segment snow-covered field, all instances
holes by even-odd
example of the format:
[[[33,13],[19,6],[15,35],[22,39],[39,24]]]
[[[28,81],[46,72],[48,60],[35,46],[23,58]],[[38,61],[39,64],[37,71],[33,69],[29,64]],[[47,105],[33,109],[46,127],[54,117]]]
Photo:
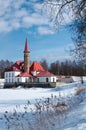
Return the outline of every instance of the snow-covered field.
[[[13,89],[0,89],[0,130],[86,130],[86,96],[84,88],[85,88],[86,84],[83,85],[83,86],[79,83],[73,83],[64,85],[54,88],[47,89],[41,88],[31,88],[25,89],[21,88]],[[83,88],[84,91],[80,92],[80,94],[76,94],[76,92],[79,87]]]

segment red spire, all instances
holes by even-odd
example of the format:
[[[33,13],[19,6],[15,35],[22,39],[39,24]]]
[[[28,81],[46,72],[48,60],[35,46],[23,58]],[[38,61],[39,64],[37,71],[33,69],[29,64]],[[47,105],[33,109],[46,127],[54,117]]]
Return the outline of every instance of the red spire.
[[[28,41],[26,37],[26,40],[24,52],[29,53],[30,51],[29,52]]]

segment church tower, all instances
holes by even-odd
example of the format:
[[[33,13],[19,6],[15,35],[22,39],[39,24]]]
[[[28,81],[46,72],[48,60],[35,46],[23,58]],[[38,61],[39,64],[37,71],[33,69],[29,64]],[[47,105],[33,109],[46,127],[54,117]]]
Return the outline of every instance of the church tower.
[[[25,47],[24,52],[24,72],[29,72],[30,64],[30,58],[29,53],[30,53],[28,45],[28,41],[26,37]]]

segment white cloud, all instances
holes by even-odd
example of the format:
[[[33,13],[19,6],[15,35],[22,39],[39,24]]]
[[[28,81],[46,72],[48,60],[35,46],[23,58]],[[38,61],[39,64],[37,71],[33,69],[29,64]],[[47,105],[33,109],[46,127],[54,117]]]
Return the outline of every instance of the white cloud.
[[[41,4],[37,3],[33,5],[36,12],[42,11],[40,12],[44,11],[42,10],[43,8],[43,4]]]
[[[48,28],[49,27],[39,27],[38,29],[38,33],[42,35],[53,34],[54,34],[53,30]]]
[[[14,17],[19,18],[21,18],[28,15],[28,14],[27,10],[23,9],[19,10],[15,10],[14,15]]]
[[[1,31],[5,32],[9,32],[11,30],[8,24],[9,23],[3,20],[1,20],[0,23],[0,32],[3,32]]]
[[[23,26],[27,26],[25,27],[36,25],[38,26],[43,25],[48,25],[48,19],[45,19],[44,21],[44,16],[43,18],[40,14],[34,13],[33,14],[29,14],[29,16],[27,16],[23,17],[22,22]]]
[[[1,23],[0,28],[0,32],[7,32],[21,28],[28,28],[33,26],[48,25],[49,21],[47,17],[46,19],[46,17],[41,15],[41,11],[39,11],[39,6],[41,10],[41,4],[33,4],[30,2],[25,1],[27,0],[14,0],[16,1],[12,0],[0,0],[0,25]]]
[[[34,0],[32,0],[33,2],[25,0],[0,0],[0,32],[7,32],[23,28],[24,29],[28,29],[33,26],[36,26],[38,33],[42,34],[41,35],[45,34],[45,35],[49,34],[53,34],[52,28],[51,28],[53,24],[52,23],[49,18],[49,17],[46,16],[46,11],[43,15],[42,12],[43,5],[39,3],[40,4],[36,3],[34,5]],[[71,20],[69,19],[68,18],[64,13],[65,17],[65,20],[68,22]],[[49,16],[53,16],[53,14],[52,14]],[[55,13],[54,14],[55,16]]]

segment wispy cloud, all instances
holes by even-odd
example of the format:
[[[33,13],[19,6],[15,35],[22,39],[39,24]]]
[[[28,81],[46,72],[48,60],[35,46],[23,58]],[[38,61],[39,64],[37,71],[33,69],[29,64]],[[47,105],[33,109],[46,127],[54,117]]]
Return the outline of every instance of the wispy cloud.
[[[42,35],[53,34],[54,34],[53,30],[48,27],[38,27],[38,33]]]
[[[28,15],[30,16],[27,16],[23,17],[22,22],[23,26],[26,27],[32,26],[35,25],[39,26],[42,25],[47,25],[48,24],[48,20],[47,17],[44,21],[44,17],[39,14],[35,13],[31,14]]]
[[[27,0],[14,0],[16,1],[12,0],[0,0],[0,32],[7,32],[15,30],[21,28],[26,28],[30,29],[28,28],[34,26],[47,25],[48,27],[49,21],[47,17],[42,15],[41,13],[41,9],[42,5],[40,4],[33,4],[33,3],[29,1],[28,3]]]
[[[8,32],[13,31],[19,29],[29,29],[31,27],[36,26],[38,33],[42,35],[53,34],[54,32],[51,27],[52,23],[49,18],[49,17],[46,16],[46,13],[43,14],[42,12],[43,4],[39,2],[40,3],[33,2],[37,0],[28,1],[26,0],[0,0],[0,30],[1,34],[3,32]],[[70,19],[66,18],[68,22],[68,20]],[[67,17],[66,15],[65,17]]]

